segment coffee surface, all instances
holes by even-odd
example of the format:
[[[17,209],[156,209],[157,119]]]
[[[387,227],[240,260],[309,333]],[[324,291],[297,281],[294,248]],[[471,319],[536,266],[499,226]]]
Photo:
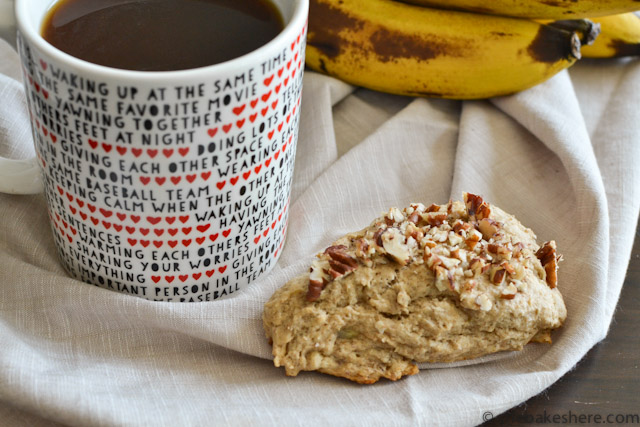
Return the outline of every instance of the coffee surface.
[[[73,56],[94,63],[116,68],[145,71],[165,71],[195,68],[224,62],[251,52],[273,39],[284,27],[282,17],[274,5],[267,0],[59,0],[49,11],[43,22],[41,35],[52,45]]]

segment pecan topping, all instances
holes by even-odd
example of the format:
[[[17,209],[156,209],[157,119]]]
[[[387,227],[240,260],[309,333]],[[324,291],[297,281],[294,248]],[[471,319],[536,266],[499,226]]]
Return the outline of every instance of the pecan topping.
[[[497,285],[501,284],[504,279],[506,271],[504,268],[499,267],[499,268],[494,269],[491,279],[491,282],[496,285]]]
[[[484,238],[488,240],[492,237],[498,232],[501,225],[500,223],[496,221],[489,218],[484,218],[478,222],[478,226],[479,230],[482,234]]]
[[[427,223],[431,226],[438,226],[443,224],[447,219],[447,214],[445,213],[438,213],[434,215],[430,214],[427,215],[426,218]]]
[[[320,297],[321,293],[325,286],[323,282],[321,281],[310,280],[306,297],[307,302],[314,302]]]
[[[463,231],[467,231],[472,228],[471,224],[467,223],[469,222],[464,222],[460,220],[459,220],[453,225],[453,229],[455,233],[461,235]]]
[[[546,272],[546,281],[551,290],[557,286],[557,280],[558,258],[556,251],[556,244],[554,240],[544,243],[542,247],[536,252],[536,256],[540,261]]]
[[[469,193],[464,193],[464,199],[468,214],[471,217],[476,217],[478,220],[489,217],[490,213],[490,209],[487,203],[483,201],[482,197]]]
[[[435,212],[439,212],[440,208],[440,206],[435,204],[431,204],[426,210],[427,213]]]
[[[383,244],[381,236],[385,231],[387,229],[381,228],[374,233],[373,238],[378,247],[383,247]]]
[[[325,253],[330,256],[329,262],[330,268],[328,272],[334,279],[354,270],[358,265],[358,261],[345,252],[347,246],[337,245],[326,248]]]

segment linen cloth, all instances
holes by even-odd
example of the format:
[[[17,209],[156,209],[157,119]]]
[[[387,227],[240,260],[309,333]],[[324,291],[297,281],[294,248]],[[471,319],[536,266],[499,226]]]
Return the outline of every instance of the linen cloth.
[[[472,425],[481,423],[486,412],[498,414],[541,392],[574,366],[592,346],[606,335],[620,292],[633,241],[640,200],[640,62],[636,60],[583,61],[545,83],[516,95],[481,101],[464,102],[394,96],[356,88],[314,72],[306,72],[288,234],[280,260],[271,273],[232,299],[207,303],[156,303],[102,289],[68,278],[57,259],[43,196],[0,196],[0,418],[7,425],[265,425]],[[539,241],[555,239],[565,259],[560,266],[559,285],[569,311],[565,326],[553,334],[554,345],[529,344],[522,352],[502,354],[463,366],[422,366],[421,373],[397,382],[383,381],[368,387],[316,373],[303,373],[292,379],[273,366],[261,319],[263,304],[278,287],[307,269],[314,255],[344,233],[360,229],[391,206],[404,206],[411,202],[438,203],[460,198],[463,191],[475,192],[515,216],[538,234]],[[17,56],[5,42],[0,44],[0,155],[23,159],[33,154]]]

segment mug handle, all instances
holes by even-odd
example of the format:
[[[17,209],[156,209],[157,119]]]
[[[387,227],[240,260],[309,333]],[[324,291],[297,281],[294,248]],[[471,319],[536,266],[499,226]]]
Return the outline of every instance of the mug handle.
[[[0,156],[0,192],[11,194],[36,194],[42,192],[44,188],[39,166],[36,157],[29,159],[21,160],[7,159]]]

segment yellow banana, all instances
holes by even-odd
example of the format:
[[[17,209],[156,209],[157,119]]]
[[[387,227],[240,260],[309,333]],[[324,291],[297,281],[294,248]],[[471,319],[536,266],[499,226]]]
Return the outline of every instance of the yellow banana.
[[[605,17],[595,18],[592,20],[601,25],[601,34],[591,46],[585,46],[582,51],[584,57],[595,58],[604,58],[630,56],[636,56],[640,55],[640,17],[632,13],[628,13]]]
[[[575,33],[526,20],[420,7],[390,0],[311,0],[306,55],[306,63],[310,68],[336,77],[353,84],[381,91],[398,94],[463,99],[478,99],[513,93],[530,87],[541,82],[574,63],[580,55],[580,41]]]
[[[402,0],[410,3],[423,6],[462,10],[481,13],[528,18],[545,19],[565,19],[588,18],[610,15],[640,10],[640,3],[636,0]]]

